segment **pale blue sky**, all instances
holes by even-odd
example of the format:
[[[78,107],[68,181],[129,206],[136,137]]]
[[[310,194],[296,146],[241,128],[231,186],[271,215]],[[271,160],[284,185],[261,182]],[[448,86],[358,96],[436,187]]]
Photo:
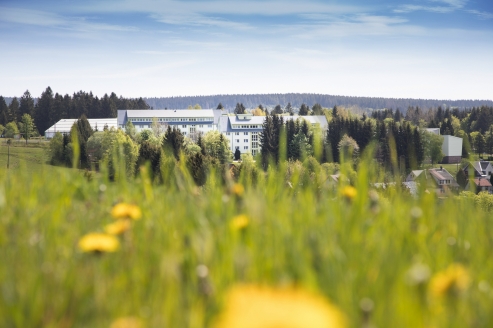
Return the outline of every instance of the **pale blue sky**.
[[[303,92],[353,96],[398,97],[448,99],[493,99],[493,1],[485,0],[320,1],[313,0],[297,1],[185,1],[171,0],[47,1],[1,0],[0,5],[0,95],[19,96],[27,89],[36,97],[49,85],[58,93],[71,93],[80,90],[91,91],[98,96],[111,91],[127,97],[138,97],[226,94]]]

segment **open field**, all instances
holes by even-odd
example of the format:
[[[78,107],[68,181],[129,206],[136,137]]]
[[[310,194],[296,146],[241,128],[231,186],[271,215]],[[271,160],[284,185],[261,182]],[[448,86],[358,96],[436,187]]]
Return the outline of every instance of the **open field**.
[[[490,260],[493,237],[490,232],[491,214],[482,210],[471,200],[452,198],[438,201],[433,194],[421,193],[417,200],[398,190],[388,190],[380,194],[368,189],[368,182],[376,173],[376,168],[361,164],[354,190],[341,184],[335,192],[316,169],[310,176],[300,168],[286,178],[284,166],[259,175],[255,184],[250,173],[241,176],[238,184],[211,175],[203,188],[195,187],[184,167],[179,165],[166,167],[172,180],[165,185],[152,185],[144,170],[137,179],[110,181],[101,174],[88,179],[82,172],[65,169],[55,170],[40,163],[36,174],[20,165],[17,170],[0,169],[0,327],[107,327],[118,318],[129,317],[147,327],[272,327],[267,325],[253,325],[264,319],[277,323],[294,322],[305,314],[296,311],[320,296],[333,311],[319,309],[326,316],[343,316],[347,320],[327,327],[360,327],[365,323],[380,327],[490,327],[493,323],[491,304],[493,296],[493,264]],[[108,224],[115,222],[112,206],[121,202],[136,204],[142,213],[141,219],[128,221],[132,227],[116,238],[120,247],[103,249],[96,253],[83,252],[78,242],[88,233],[103,232]],[[38,149],[31,155],[16,148],[18,158],[31,162],[43,161]],[[253,316],[248,312],[257,301],[273,309]],[[244,301],[227,299],[229,291],[234,287]]]

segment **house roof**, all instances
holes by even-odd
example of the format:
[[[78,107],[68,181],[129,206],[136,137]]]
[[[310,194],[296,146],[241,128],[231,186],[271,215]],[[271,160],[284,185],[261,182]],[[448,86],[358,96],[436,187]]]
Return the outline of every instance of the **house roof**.
[[[429,169],[430,174],[436,178],[440,180],[452,180],[455,178],[445,169]]]
[[[475,185],[479,187],[492,187],[492,185],[488,179],[482,178],[475,178],[474,181]]]
[[[491,165],[489,161],[480,161],[479,163],[483,171],[485,171],[489,165]]]

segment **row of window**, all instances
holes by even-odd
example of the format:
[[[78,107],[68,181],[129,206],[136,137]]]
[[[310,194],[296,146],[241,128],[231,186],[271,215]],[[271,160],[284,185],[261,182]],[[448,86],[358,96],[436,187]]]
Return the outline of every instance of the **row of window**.
[[[252,129],[261,129],[262,127],[262,125],[233,125],[232,124],[233,128],[237,128]]]
[[[196,128],[196,125],[190,125],[190,128],[191,130]],[[203,125],[198,125],[199,128],[203,128],[205,126]],[[185,125],[182,125],[182,128],[186,128],[189,126]],[[212,128],[212,125],[208,125],[208,128]]]
[[[160,122],[187,122],[206,121],[213,121],[213,118],[158,118],[156,119]],[[129,121],[134,122],[150,122],[154,119],[152,118],[129,118]]]
[[[248,146],[243,146],[245,147],[242,149],[247,150],[250,148]],[[238,146],[237,145],[235,149],[237,149],[237,150],[241,148]]]

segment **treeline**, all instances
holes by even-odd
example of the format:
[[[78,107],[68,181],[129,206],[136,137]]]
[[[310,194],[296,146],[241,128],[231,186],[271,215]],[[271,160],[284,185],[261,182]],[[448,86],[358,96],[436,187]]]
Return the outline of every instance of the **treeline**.
[[[148,98],[143,99],[152,107],[156,109],[184,109],[191,105],[197,104],[204,108],[211,109],[216,108],[218,103],[222,103],[225,109],[232,111],[235,107],[237,103],[243,103],[246,108],[256,108],[259,103],[270,108],[274,108],[278,104],[284,107],[289,103],[294,107],[298,109],[303,104],[320,104],[326,108],[331,108],[334,106],[341,106],[348,107],[357,106],[363,109],[371,109],[398,108],[405,109],[411,106],[417,106],[421,108],[436,108],[440,106],[447,107],[456,107],[460,109],[484,106],[493,106],[493,100],[443,100],[400,98],[366,97],[358,97],[301,93],[289,93],[285,94],[248,94],[197,96]]]
[[[148,109],[150,108],[142,98],[134,99],[119,97],[114,93],[106,94],[100,98],[94,95],[90,92],[79,91],[71,95],[54,93],[49,86],[38,98],[33,98],[28,89],[19,100],[15,97],[10,101],[0,95],[0,125],[5,126],[10,122],[20,122],[21,118],[24,114],[30,115],[34,120],[35,125],[40,134],[44,134],[44,131],[61,119],[74,118],[78,118],[83,115],[89,118],[113,118],[117,116],[117,109]]]
[[[404,171],[419,168],[428,154],[434,162],[441,160],[440,154],[441,142],[440,136],[435,136],[420,130],[408,122],[397,123],[393,121],[387,122],[355,118],[347,118],[339,116],[335,107],[325,135],[318,128],[310,126],[304,119],[284,121],[283,116],[273,115],[267,116],[260,136],[262,165],[265,169],[271,161],[278,163],[283,160],[296,161],[303,161],[309,157],[314,157],[321,163],[341,163],[343,156],[356,164],[359,156],[371,143],[375,146],[375,156],[380,165],[388,169],[398,167]],[[434,156],[432,147],[438,145],[439,150],[438,155]]]
[[[63,135],[57,132],[50,142],[50,164],[90,169],[99,167],[102,162],[108,176],[113,179],[119,174],[125,174],[130,177],[137,173],[137,168],[149,163],[151,170],[150,174],[156,182],[166,182],[174,179],[171,175],[180,173],[174,172],[173,168],[183,164],[187,168],[190,175],[198,185],[204,184],[207,176],[211,170],[221,171],[232,158],[227,139],[218,131],[211,131],[204,135],[199,135],[196,141],[185,137],[178,129],[169,127],[165,130],[155,119],[150,128],[137,133],[131,122],[127,123],[125,130],[113,128],[98,132],[92,129],[84,115],[72,127],[70,135]]]

